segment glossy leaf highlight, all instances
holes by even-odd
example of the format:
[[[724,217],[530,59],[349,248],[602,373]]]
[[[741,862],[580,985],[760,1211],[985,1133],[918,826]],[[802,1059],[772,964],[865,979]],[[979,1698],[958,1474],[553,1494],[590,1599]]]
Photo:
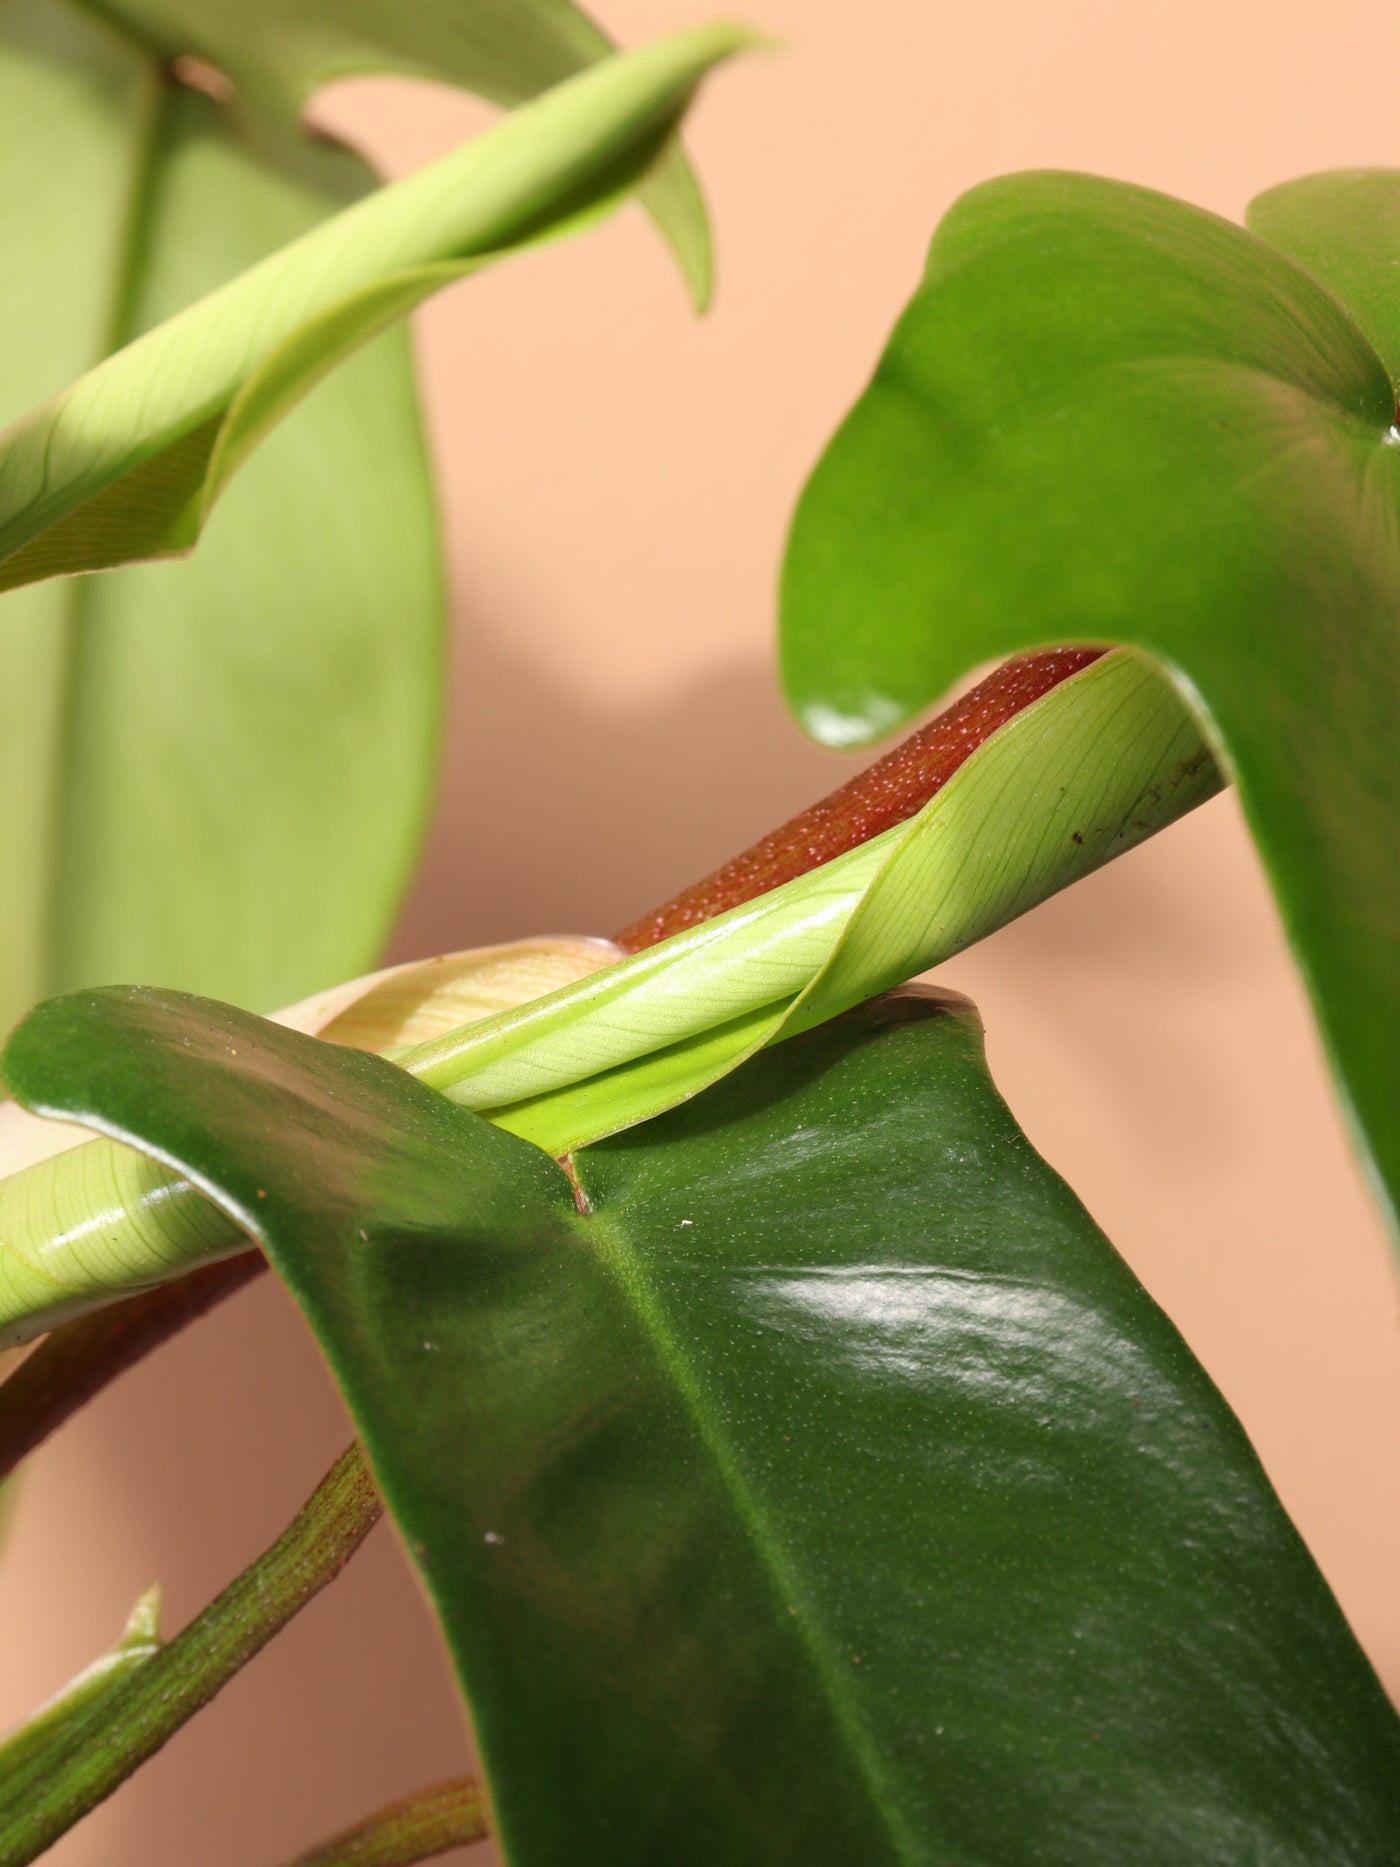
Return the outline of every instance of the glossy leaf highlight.
[[[1400,468],[1394,383],[1368,337],[1383,323],[1378,258],[1349,257],[1378,194],[1357,195],[1329,250],[1349,253],[1317,279],[1259,236],[1148,190],[1079,175],[1029,174],[986,184],[957,203],[936,232],[923,278],[869,386],[811,478],[795,520],[783,581],[783,661],[789,697],[811,731],[844,744],[876,735],[924,706],[967,668],[1008,651],[1055,642],[1131,642],[1170,673],[1234,778],[1308,985],[1348,1108],[1392,1219],[1400,1178],[1395,1059],[1400,1052],[1400,764],[1393,752],[1400,697]],[[1283,210],[1264,207],[1262,225],[1284,229]],[[1357,291],[1355,321],[1336,295]],[[1305,265],[1319,249],[1299,239]]]
[[[468,1697],[504,1850],[513,1863],[995,1860],[1006,1867],[1171,1866],[1190,1861],[1388,1863],[1400,1809],[1400,1725],[1228,1410],[1178,1337],[1064,1186],[1031,1151],[988,1079],[971,1008],[927,992],[887,998],[767,1052],[682,1109],[575,1156],[578,1193],[549,1158],[374,1057],[317,1043],[221,1006],[155,991],[111,990],[50,1002],[11,1039],[6,1065],[17,1088],[134,1142],[194,1180],[262,1241],[314,1326],[369,1447],[378,1482],[433,1596]]]

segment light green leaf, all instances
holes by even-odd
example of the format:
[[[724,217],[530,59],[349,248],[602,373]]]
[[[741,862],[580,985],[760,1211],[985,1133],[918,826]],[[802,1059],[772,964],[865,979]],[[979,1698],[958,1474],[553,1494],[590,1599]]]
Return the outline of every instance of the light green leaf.
[[[1219,1393],[1078,1202],[1030,1148],[989,1080],[972,1007],[926,990],[883,999],[761,1055],[686,1107],[575,1156],[576,1190],[548,1158],[373,1057],[317,1043],[228,1008],[159,991],[117,988],[49,1002],[10,1041],[4,1069],[22,1094],[133,1141],[201,1186],[262,1242],[313,1326],[364,1438],[382,1492],[436,1606],[471,1713],[504,1855],[517,1867],[766,1867],[795,1862],[1018,1867],[1391,1867],[1400,1812],[1400,1722]]]
[[[434,516],[407,344],[398,332],[373,345],[309,400],[241,478],[202,553],[187,564],[17,590],[0,603],[0,787],[7,801],[0,855],[0,1028],[41,995],[113,977],[163,976],[265,1009],[369,962],[382,941],[413,860],[437,757],[443,599]],[[115,343],[161,320],[362,194],[372,178],[357,157],[326,143],[269,154],[234,133],[209,99],[160,79],[150,62],[51,0],[5,0],[0,14],[0,229],[13,286],[0,307],[0,422],[81,373]],[[274,929],[264,907],[275,896],[287,917]]]
[[[444,613],[435,523],[405,337],[383,335],[316,389],[242,470],[201,550],[184,563],[12,591],[0,608],[0,791],[8,801],[0,865],[0,1031],[37,997],[114,977],[153,977],[265,1009],[372,964],[412,866],[437,759]],[[174,45],[127,14],[134,39],[61,0],[0,0],[0,240],[7,257],[7,289],[0,310],[0,424],[79,377],[106,353],[213,291],[364,193],[372,178],[357,157],[296,129],[292,89],[278,108],[257,84],[222,107],[160,70],[155,57],[194,48],[173,20]],[[464,31],[468,7],[437,19],[443,77],[535,90],[607,48],[591,27],[569,41],[567,8],[518,4],[494,52]],[[211,494],[320,371],[293,343],[244,395],[206,487],[177,483],[174,503]],[[127,483],[125,522],[165,549],[169,515],[140,510]],[[287,6],[246,42],[251,54],[291,31],[273,64],[299,44]],[[385,40],[413,41],[428,19],[421,5],[391,9]],[[220,5],[210,25],[238,38],[239,9]],[[334,66],[335,22],[326,20],[323,51]],[[374,326],[337,332],[342,349]],[[432,67],[431,32],[418,49]]]
[[[1400,225],[1400,175],[1307,182],[1266,197],[1252,217],[1281,247],[1195,208],[1129,185],[1064,173],[1005,177],[963,197],[936,231],[924,276],[870,384],[809,481],[794,522],[784,577],[783,654],[787,692],[810,731],[845,744],[873,736],[923,708],[967,669],[1010,651],[1052,643],[1131,643],[1155,658],[1190,702],[1236,784],[1308,987],[1358,1141],[1391,1221],[1400,1198],[1400,757],[1400,449],[1393,370],[1400,359],[1394,232]]]
[[[747,42],[739,28],[708,25],[612,58],[521,109],[465,148],[350,207],[138,340],[0,435],[0,588],[186,549],[195,540],[226,474],[264,429],[341,356],[457,274],[590,218],[630,190],[665,145],[703,74]],[[313,350],[304,339],[313,324],[321,340]]]
[[[42,946],[41,990],[115,976],[181,979],[265,1010],[374,958],[414,863],[435,769],[440,699],[442,591],[432,503],[404,337],[394,332],[321,387],[239,482],[198,558],[61,587],[67,656],[49,759],[56,770],[54,812],[25,893],[6,900],[6,920],[30,913]],[[230,135],[206,100],[177,92],[163,108],[157,182],[148,190],[146,253],[133,321],[145,326],[219,281],[236,258],[250,260],[319,220],[360,166],[335,151],[306,162],[303,180],[264,166]]]
[[[762,1046],[810,1026],[946,958],[1182,814],[1218,788],[1218,776],[1186,709],[1149,666],[1121,653],[1106,657],[1055,688],[991,736],[916,818],[763,897],[608,967],[581,966],[572,983],[424,1042],[366,1026],[364,1036],[445,1095],[559,1155],[695,1096]],[[65,1317],[238,1248],[239,1236],[188,1187],[111,1143],[83,1147],[0,1181],[0,1341],[20,1341]],[[1006,813],[1009,795],[1023,799],[1018,815]]]
[[[565,0],[250,0],[102,0],[102,12],[168,60],[195,54],[233,82],[233,109],[285,126],[297,125],[311,91],[328,81],[355,74],[392,71],[453,84],[507,106],[515,106],[608,55],[612,44],[587,15]],[[674,250],[697,305],[703,307],[711,290],[712,256],[703,203],[683,154],[678,149],[667,152],[638,191]]]
[[[119,1143],[93,1139],[73,1124],[40,1120],[12,1101],[0,1107],[0,1319],[18,1319],[11,1330],[0,1320],[0,1342],[20,1343],[121,1294],[167,1281],[198,1263],[215,1261],[246,1248],[246,1237],[192,1188]],[[607,965],[620,951],[603,940],[545,937],[412,962],[346,983],[274,1014],[279,1024],[350,1047],[392,1049],[421,1042],[554,990]]]

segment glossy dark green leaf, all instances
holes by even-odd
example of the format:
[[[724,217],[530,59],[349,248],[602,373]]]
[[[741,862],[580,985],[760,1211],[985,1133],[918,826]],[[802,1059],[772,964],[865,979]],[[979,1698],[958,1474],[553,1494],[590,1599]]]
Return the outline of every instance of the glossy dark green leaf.
[[[572,0],[103,0],[102,12],[170,60],[194,53],[227,77],[235,87],[235,108],[288,126],[297,124],[308,97],[319,84],[355,73],[395,71],[453,84],[504,105],[517,105],[603,57],[612,49],[609,39]],[[678,148],[665,159],[640,193],[670,243],[697,304],[704,305],[711,289],[712,258],[705,209],[688,166]]]
[[[935,234],[924,277],[869,386],[811,478],[795,521],[784,578],[783,659],[789,696],[817,735],[848,743],[877,734],[920,709],[968,667],[1013,649],[1056,642],[1129,642],[1161,662],[1195,706],[1234,777],[1310,990],[1344,1095],[1393,1220],[1400,1188],[1400,757],[1400,448],[1393,383],[1362,327],[1378,340],[1394,297],[1376,289],[1383,241],[1364,271],[1349,261],[1328,267],[1323,281],[1341,294],[1356,286],[1358,324],[1316,280],[1262,239],[1202,211],[1135,187],[1072,174],[1028,174],[984,185],[957,203]],[[1358,195],[1334,255],[1371,211]]]
[[[198,554],[191,561],[17,591],[0,600],[0,784],[7,802],[0,846],[0,1029],[47,992],[124,976],[152,976],[267,1008],[368,966],[383,939],[413,860],[437,758],[443,604],[435,523],[407,343],[399,332],[380,339],[315,392],[236,479]],[[0,425],[82,373],[116,343],[157,322],[363,193],[372,178],[360,159],[330,145],[289,147],[274,156],[233,132],[209,98],[159,81],[151,61],[55,0],[5,0],[0,9],[0,220],[8,282],[0,315]]]
[[[924,991],[887,998],[766,1052],[686,1107],[575,1156],[580,1198],[551,1159],[375,1057],[329,1047],[223,1007],[152,990],[110,990],[50,1002],[21,1025],[4,1058],[12,1090],[139,1145],[196,1181],[264,1242],[317,1332],[371,1451],[380,1484],[433,1595],[470,1702],[507,1858],[519,1867],[559,1863],[994,1862],[1000,1867],[1360,1866],[1390,1863],[1400,1815],[1400,1726],[1221,1397],[1067,1189],[1030,1149],[988,1080],[972,1008]]]

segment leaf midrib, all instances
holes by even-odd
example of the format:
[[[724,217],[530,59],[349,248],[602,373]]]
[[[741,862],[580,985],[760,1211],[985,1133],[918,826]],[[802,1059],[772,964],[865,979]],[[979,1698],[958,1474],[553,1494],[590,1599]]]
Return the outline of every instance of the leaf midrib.
[[[888,1840],[893,1862],[911,1862],[920,1858],[915,1836],[899,1815],[899,1797],[864,1726],[850,1711],[838,1674],[826,1651],[827,1643],[815,1635],[818,1615],[807,1610],[807,1595],[791,1568],[782,1542],[727,1444],[706,1393],[652,1292],[647,1267],[629,1239],[626,1228],[606,1207],[594,1207],[574,1221],[614,1280],[624,1302],[675,1389],[718,1473],[771,1590],[776,1617],[795,1605],[795,1633],[854,1764],[872,1810]],[[586,1149],[579,1159],[585,1170],[581,1180],[586,1194]]]

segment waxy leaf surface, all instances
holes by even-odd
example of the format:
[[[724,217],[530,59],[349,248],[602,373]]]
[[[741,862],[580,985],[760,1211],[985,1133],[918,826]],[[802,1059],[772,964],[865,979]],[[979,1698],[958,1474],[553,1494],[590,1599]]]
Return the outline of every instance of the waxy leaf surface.
[[[1263,201],[1255,222],[1291,253],[1205,212],[1130,185],[1053,172],[1009,177],[977,189],[956,204],[935,234],[923,278],[868,388],[812,476],[795,520],[784,577],[783,658],[789,698],[813,733],[846,744],[879,734],[923,707],[969,666],[1033,644],[1126,642],[1145,650],[1177,681],[1234,779],[1310,990],[1346,1103],[1392,1220],[1400,1187],[1400,756],[1400,450],[1393,376],[1400,344],[1393,255],[1400,177],[1296,185]],[[1347,218],[1319,231],[1345,196]]]
[[[972,1008],[924,991],[887,998],[770,1050],[685,1107],[575,1156],[576,1189],[550,1158],[375,1057],[334,1048],[204,1000],[118,988],[49,1002],[10,1041],[4,1067],[14,1090],[136,1144],[196,1183],[263,1243],[314,1327],[370,1450],[378,1480],[435,1603],[469,1700],[506,1859],[520,1867],[560,1862],[995,1861],[999,1867],[1388,1864],[1400,1815],[1400,1725],[1218,1392],[1074,1198],[1027,1144],[988,1079]]]
[[[1400,378],[1400,281],[1394,261],[1400,249],[1400,170],[1352,169],[1315,174],[1278,185],[1252,200],[1244,217],[1249,228],[1289,256],[1339,300],[1376,350],[1393,382]]]
[[[758,1049],[828,1018],[943,961],[1174,820],[1219,789],[1219,775],[1190,714],[1166,682],[1137,657],[1111,654],[1057,686],[993,733],[915,817],[793,881],[549,995],[400,1054],[398,1061],[452,1099],[479,1110],[557,1155],[655,1115],[707,1087]]]

